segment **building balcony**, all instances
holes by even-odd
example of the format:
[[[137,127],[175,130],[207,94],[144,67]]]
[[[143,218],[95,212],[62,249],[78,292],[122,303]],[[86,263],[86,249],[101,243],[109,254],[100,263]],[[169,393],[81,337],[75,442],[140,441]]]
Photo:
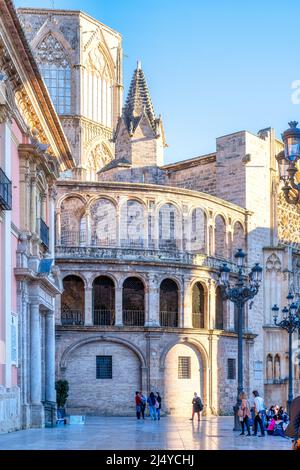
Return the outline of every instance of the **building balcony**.
[[[113,326],[115,323],[115,311],[113,310],[105,310],[101,309],[103,310],[94,310],[94,316],[93,314],[94,320],[94,325],[97,326]]]
[[[3,170],[0,167],[0,208],[3,210],[11,210],[12,208],[12,184],[10,180],[7,177]]]
[[[40,239],[47,250],[49,247],[49,228],[43,219],[38,219],[38,231]]]
[[[204,327],[204,316],[203,314],[199,312],[200,313],[192,313],[192,322],[193,328],[199,329],[203,329]]]
[[[113,245],[111,240],[102,241],[101,245],[97,246],[88,245],[84,242],[80,243],[56,245],[56,259],[63,261],[65,259],[77,261],[77,259],[98,260],[129,261],[129,260],[164,263],[165,264],[172,263],[197,266],[211,268],[219,271],[225,261],[220,259],[200,253],[192,253],[175,249],[155,249],[148,247],[142,248],[129,242],[126,246],[124,242],[121,247],[117,246],[115,240]],[[228,260],[227,264],[233,273],[237,273],[237,266]]]
[[[62,326],[79,326],[84,325],[84,317],[82,312],[78,310],[71,310],[66,312],[62,312],[61,316],[61,320]]]
[[[144,326],[145,322],[145,311],[139,310],[123,310],[123,324],[126,326]]]
[[[161,327],[168,327],[177,328],[178,326],[178,312],[168,311],[160,311],[160,323]]]

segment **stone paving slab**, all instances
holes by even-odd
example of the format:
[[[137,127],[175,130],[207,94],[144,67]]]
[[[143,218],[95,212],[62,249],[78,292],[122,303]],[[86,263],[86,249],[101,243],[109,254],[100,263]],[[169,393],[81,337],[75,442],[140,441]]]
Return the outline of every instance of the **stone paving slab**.
[[[0,435],[0,450],[147,450],[278,450],[290,450],[291,446],[289,439],[271,436],[261,437],[249,436],[241,436],[237,433],[232,431],[233,423],[233,417],[211,417],[203,418],[200,423],[193,423],[187,418],[164,417],[158,422],[149,419],[138,421],[134,418],[114,417],[87,417],[85,425],[70,425],[49,429],[33,429]]]

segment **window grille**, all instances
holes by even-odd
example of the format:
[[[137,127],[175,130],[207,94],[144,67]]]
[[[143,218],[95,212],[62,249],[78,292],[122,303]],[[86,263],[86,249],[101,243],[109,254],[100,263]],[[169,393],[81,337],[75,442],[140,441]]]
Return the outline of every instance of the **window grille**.
[[[112,356],[97,356],[96,359],[96,379],[112,379]]]
[[[178,358],[178,379],[191,379],[191,357],[184,357],[182,356]]]
[[[228,358],[228,377],[227,375],[228,380],[235,380],[236,378],[236,359]]]

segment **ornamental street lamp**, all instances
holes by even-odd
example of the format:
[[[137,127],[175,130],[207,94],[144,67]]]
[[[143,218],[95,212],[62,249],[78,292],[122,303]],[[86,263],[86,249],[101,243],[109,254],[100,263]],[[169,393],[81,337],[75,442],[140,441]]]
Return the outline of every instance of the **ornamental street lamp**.
[[[288,413],[290,410],[290,406],[293,399],[293,375],[292,352],[292,336],[295,331],[300,329],[300,325],[299,308],[293,301],[294,297],[290,292],[287,297],[288,303],[288,307],[285,306],[282,310],[283,317],[281,321],[278,322],[279,310],[280,310],[278,306],[274,305],[272,309],[274,322],[275,325],[287,331],[289,336],[289,380],[288,407]]]
[[[286,201],[291,204],[298,204],[300,201],[300,184],[297,179],[296,175],[298,172],[298,161],[300,158],[300,130],[297,126],[298,122],[292,120],[289,124],[290,128],[285,131],[282,135],[282,137],[284,144],[284,150],[276,157],[279,165],[280,180],[284,181],[284,185],[282,189],[284,193]]]
[[[236,305],[238,314],[238,376],[237,401],[234,407],[234,431],[240,431],[240,422],[238,412],[241,402],[240,395],[243,390],[243,330],[244,308],[245,303],[257,295],[262,278],[262,269],[257,262],[248,275],[248,279],[247,280],[243,274],[244,262],[246,256],[242,249],[239,249],[235,256],[239,270],[238,273],[238,279],[235,286],[231,286],[229,282],[230,269],[228,267],[226,263],[224,263],[220,271],[220,284],[222,288],[223,298],[225,300],[229,300]]]

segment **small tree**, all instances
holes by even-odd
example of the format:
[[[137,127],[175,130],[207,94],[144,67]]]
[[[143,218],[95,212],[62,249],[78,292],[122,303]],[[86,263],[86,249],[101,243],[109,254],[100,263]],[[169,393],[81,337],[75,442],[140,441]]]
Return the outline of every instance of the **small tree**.
[[[55,383],[56,395],[56,399],[58,408],[64,408],[67,400],[68,395],[69,387],[68,381],[64,380],[59,380]]]

